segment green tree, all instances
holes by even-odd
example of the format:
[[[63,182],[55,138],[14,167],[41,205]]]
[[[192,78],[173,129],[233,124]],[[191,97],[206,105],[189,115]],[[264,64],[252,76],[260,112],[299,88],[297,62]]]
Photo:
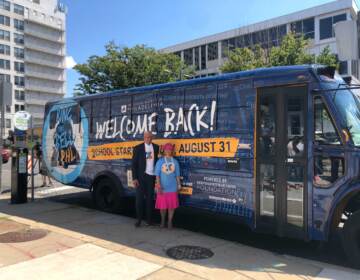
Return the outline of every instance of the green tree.
[[[339,67],[339,63],[337,58],[335,54],[331,53],[331,50],[329,46],[326,46],[316,58],[316,63],[334,67],[337,68]]]
[[[77,85],[75,94],[90,94],[132,87],[148,85],[175,81],[188,75],[193,75],[195,71],[191,68],[186,66],[177,55],[161,53],[152,48],[147,47],[143,45],[137,45],[131,48],[119,46],[112,42],[105,46],[106,52],[104,56],[90,56],[86,63],[76,65],[75,68],[81,76],[79,85]]]
[[[227,60],[220,69],[223,72],[233,72],[252,69],[262,67],[293,65],[315,63],[338,67],[338,61],[336,56],[332,54],[329,47],[324,48],[317,58],[313,55],[308,53],[306,49],[309,45],[309,41],[302,36],[294,36],[296,35],[291,33],[284,36],[284,37],[279,47],[272,47],[269,51],[267,56],[264,50],[258,45],[254,46],[253,49],[245,48],[241,49],[237,48],[229,52]]]
[[[285,35],[280,45],[281,46],[271,48],[269,56],[269,65],[273,66],[296,65],[314,63],[314,56],[306,52],[306,48],[308,47],[309,41],[305,39],[302,36],[298,37],[292,33]]]
[[[237,48],[229,52],[227,61],[220,67],[220,70],[225,73],[229,72],[233,72],[253,69],[265,66],[265,59],[264,50],[259,46],[255,46],[254,50],[247,48]]]

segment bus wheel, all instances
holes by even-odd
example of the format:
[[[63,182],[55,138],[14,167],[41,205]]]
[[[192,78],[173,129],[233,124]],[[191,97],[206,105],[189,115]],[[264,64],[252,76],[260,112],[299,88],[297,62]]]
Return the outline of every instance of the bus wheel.
[[[343,230],[343,234],[342,239],[344,251],[352,265],[357,268],[360,268],[360,210],[358,210],[351,215],[345,224]]]
[[[121,201],[121,197],[119,192],[112,180],[108,178],[103,178],[105,179],[102,179],[94,186],[93,197],[96,207],[100,210],[107,212],[120,212],[122,204]]]

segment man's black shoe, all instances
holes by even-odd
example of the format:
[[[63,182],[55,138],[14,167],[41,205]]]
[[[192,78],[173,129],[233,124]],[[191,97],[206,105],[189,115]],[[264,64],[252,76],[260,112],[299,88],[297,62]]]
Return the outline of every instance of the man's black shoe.
[[[152,226],[154,224],[150,222],[145,222],[145,226]]]
[[[140,227],[141,223],[141,221],[137,221],[135,224],[135,227],[138,227],[136,228]]]

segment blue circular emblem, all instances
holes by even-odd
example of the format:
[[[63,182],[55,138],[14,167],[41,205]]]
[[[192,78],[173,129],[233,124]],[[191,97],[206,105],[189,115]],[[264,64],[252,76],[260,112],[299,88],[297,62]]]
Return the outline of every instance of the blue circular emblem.
[[[63,183],[70,183],[76,180],[83,169],[87,158],[88,141],[88,122],[84,109],[75,101],[71,99],[62,101],[53,105],[47,113],[44,123],[43,130],[42,141],[43,161],[51,174],[55,179]]]

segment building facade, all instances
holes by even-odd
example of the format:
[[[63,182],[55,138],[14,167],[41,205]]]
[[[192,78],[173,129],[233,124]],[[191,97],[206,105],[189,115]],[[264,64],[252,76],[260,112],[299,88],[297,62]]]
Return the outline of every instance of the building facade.
[[[340,73],[344,75],[351,75],[359,79],[359,39],[360,29],[358,12],[359,10],[354,0],[339,0],[318,6],[257,23],[216,34],[193,40],[165,48],[159,51],[178,54],[186,64],[195,67],[197,77],[216,75],[220,73],[220,66],[226,61],[228,52],[235,48],[250,47],[259,44],[267,51],[272,47],[280,44],[283,37],[288,33],[302,34],[310,40],[309,53],[318,55],[325,46],[330,46],[332,52],[337,55],[340,62]]]
[[[56,0],[0,0],[0,78],[13,83],[13,105],[6,107],[6,117],[5,124],[6,130],[13,129],[13,115],[16,111],[25,110],[31,113],[35,126],[42,125],[45,105],[48,101],[63,98],[66,88],[66,76],[65,61],[66,49],[65,30],[66,10],[64,6]]]

